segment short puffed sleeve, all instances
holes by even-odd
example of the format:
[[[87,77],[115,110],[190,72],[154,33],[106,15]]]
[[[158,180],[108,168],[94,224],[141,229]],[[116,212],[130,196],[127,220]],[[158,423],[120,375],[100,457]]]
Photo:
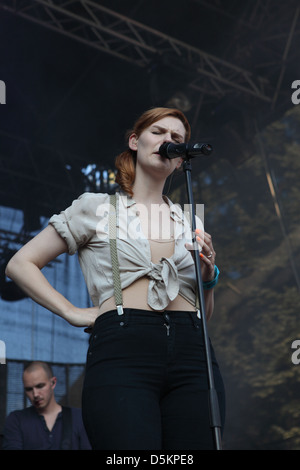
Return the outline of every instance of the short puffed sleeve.
[[[102,204],[107,202],[108,194],[96,193],[84,193],[75,200],[72,203],[68,208],[58,214],[53,215],[50,219],[48,223],[52,225],[63,239],[66,241],[68,248],[68,253],[71,255],[75,253],[81,247],[85,245],[96,235],[97,220],[97,208]]]

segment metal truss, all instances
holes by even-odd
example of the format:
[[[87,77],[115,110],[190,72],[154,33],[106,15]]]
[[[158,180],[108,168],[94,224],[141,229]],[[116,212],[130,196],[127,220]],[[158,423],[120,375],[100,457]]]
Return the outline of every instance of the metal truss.
[[[236,0],[228,3],[217,0],[192,0],[197,4],[234,22],[235,27],[231,32],[231,37],[223,58],[230,57],[231,61],[249,70],[255,70],[257,74],[264,77],[271,85],[270,94],[272,98],[271,108],[274,108],[278,100],[282,87],[284,77],[293,61],[299,63],[299,48],[296,42],[300,34],[299,22],[300,8],[298,0],[290,0],[286,2],[270,0],[254,0],[242,2]]]
[[[293,41],[299,34],[299,9],[298,0],[290,0],[289,7],[283,2],[270,0],[243,2],[242,9],[240,0],[236,0],[239,10],[232,1],[230,9],[222,0],[192,0],[204,7],[235,22],[221,59],[116,12],[106,8],[92,0],[0,0],[0,8],[64,35],[95,49],[138,66],[150,68],[161,61],[169,67],[186,73],[186,84],[196,95],[196,108],[193,126],[195,128],[201,106],[206,102],[215,102],[227,95],[234,93],[249,103],[256,102],[271,109],[277,103],[289,62],[299,59],[299,52]],[[82,170],[88,163],[82,158],[44,147],[33,149],[31,145],[17,136],[8,135],[0,131],[1,142],[0,161],[0,194],[5,195],[5,188],[9,187],[9,206],[19,208],[24,211],[24,216],[30,208],[24,207],[19,194],[26,194],[26,200],[33,201],[38,214],[52,214],[60,205],[60,201],[73,200],[81,190],[99,190],[108,192],[114,187],[105,178],[110,169],[103,167],[91,167],[90,173],[82,174]],[[22,159],[17,158],[21,150]]]
[[[109,9],[90,0],[2,0],[0,6],[4,9],[14,13],[90,46],[141,67],[148,67],[161,58],[166,59],[169,66],[187,72],[188,77],[196,77],[189,82],[189,86],[206,94],[221,97],[227,93],[234,90],[256,98],[264,102],[272,102],[272,87],[267,79],[237,65],[207,53],[197,48],[185,43]]]

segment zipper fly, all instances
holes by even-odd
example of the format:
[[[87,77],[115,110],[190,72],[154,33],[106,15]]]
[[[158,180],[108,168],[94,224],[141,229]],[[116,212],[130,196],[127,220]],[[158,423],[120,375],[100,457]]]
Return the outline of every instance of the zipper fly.
[[[167,329],[167,336],[169,336],[170,331],[169,316],[168,314],[164,314],[164,317],[165,321],[164,325]]]

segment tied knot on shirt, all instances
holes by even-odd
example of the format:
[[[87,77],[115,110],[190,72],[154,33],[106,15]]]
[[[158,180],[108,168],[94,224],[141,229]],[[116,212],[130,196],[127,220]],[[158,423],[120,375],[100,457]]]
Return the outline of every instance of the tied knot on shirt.
[[[179,292],[178,271],[173,260],[169,258],[161,258],[160,263],[151,263],[151,267],[147,275],[150,279],[148,291],[148,303],[151,308],[155,310],[161,310],[166,308],[170,302],[175,299]]]

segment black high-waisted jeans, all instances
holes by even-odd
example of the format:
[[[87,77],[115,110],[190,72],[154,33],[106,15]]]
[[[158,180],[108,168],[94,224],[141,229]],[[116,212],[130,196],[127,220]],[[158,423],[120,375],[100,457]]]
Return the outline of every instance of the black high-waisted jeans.
[[[208,384],[201,321],[197,318],[196,313],[167,311],[162,313],[133,309],[125,309],[124,315],[118,316],[115,310],[103,314],[97,318],[90,340],[90,344],[87,356],[86,372],[83,389],[82,406],[84,424],[93,449],[112,450],[173,450],[214,449],[214,440],[209,421],[208,396]],[[215,385],[218,395],[221,419],[224,425],[225,407],[225,396],[223,382],[212,347],[211,350]]]

